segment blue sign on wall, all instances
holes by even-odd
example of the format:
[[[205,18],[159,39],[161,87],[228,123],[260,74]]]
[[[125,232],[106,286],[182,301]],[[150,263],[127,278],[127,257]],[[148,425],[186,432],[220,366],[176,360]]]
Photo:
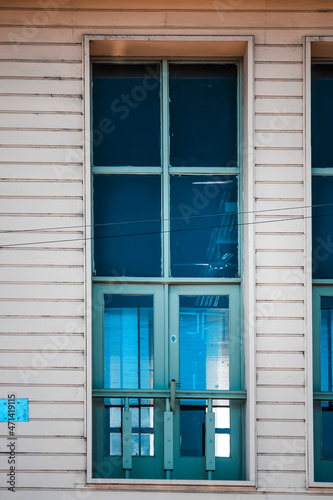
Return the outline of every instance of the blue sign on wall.
[[[29,421],[29,415],[28,398],[21,398],[19,399],[0,399],[0,422],[17,422],[22,421],[20,422],[26,421],[25,422]]]

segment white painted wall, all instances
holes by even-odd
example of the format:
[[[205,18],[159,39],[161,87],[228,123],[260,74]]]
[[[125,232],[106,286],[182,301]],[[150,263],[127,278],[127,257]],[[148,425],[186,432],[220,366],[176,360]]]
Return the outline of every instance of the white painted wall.
[[[0,273],[0,398],[12,393],[30,400],[30,423],[17,423],[17,499],[132,499],[151,498],[185,500],[195,493],[189,488],[135,488],[85,487],[86,474],[84,298],[85,294],[84,247],[85,199],[83,152],[84,144],[83,115],[84,111],[82,34],[175,35],[254,35],[255,161],[253,193],[255,213],[256,307],[252,313],[255,317],[257,382],[255,395],[256,427],[255,453],[257,458],[256,488],[226,488],[214,493],[230,499],[279,499],[292,494],[295,500],[333,496],[333,490],[305,490],[309,480],[307,465],[309,427],[307,421],[307,358],[305,332],[310,331],[305,320],[307,290],[304,267],[308,259],[304,220],[299,216],[306,215],[304,147],[304,36],[333,36],[333,3],[326,0],[264,0],[234,1],[174,0],[155,2],[151,0],[94,0],[0,0],[0,225]],[[12,498],[5,486],[7,425],[0,423],[0,490],[3,498]],[[202,487],[196,494],[203,498],[206,492]]]

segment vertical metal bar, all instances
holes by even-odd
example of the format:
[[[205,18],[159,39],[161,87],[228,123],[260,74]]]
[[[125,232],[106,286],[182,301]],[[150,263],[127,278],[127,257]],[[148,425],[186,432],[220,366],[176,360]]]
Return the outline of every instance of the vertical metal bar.
[[[208,401],[208,410],[205,415],[205,443],[206,465],[206,469],[208,472],[208,479],[212,479],[212,473],[215,469],[215,415],[212,410],[212,401],[210,398]]]
[[[176,399],[176,383],[175,379],[172,379],[171,381],[171,385],[170,389],[171,393],[170,402],[171,411],[174,413],[175,413],[175,409],[176,403],[175,405]]]
[[[168,398],[166,400],[166,410],[164,413],[164,470],[167,470],[166,477],[168,479],[170,479],[170,473],[169,471],[173,470],[173,414],[170,410],[170,402]]]
[[[129,408],[129,398],[125,398],[125,404],[123,412],[122,425],[122,437],[123,459],[123,469],[126,471],[132,470],[132,416],[131,412]],[[126,477],[128,477],[128,473],[126,472]]]

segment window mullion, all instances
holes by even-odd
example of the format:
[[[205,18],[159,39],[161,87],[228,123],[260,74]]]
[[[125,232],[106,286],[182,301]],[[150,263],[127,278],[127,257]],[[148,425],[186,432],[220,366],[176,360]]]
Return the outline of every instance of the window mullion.
[[[162,154],[162,215],[163,222],[162,227],[162,238],[163,246],[162,250],[163,260],[163,276],[168,278],[170,267],[170,213],[169,190],[169,111],[169,103],[168,80],[168,64],[166,60],[163,60],[162,65],[162,89],[161,104],[162,110],[161,114]]]

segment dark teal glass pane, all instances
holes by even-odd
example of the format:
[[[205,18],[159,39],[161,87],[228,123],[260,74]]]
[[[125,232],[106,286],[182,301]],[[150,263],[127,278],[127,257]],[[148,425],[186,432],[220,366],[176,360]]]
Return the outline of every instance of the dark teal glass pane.
[[[169,64],[170,76],[169,84],[170,106],[170,165],[175,166],[190,166],[233,167],[237,166],[237,66],[233,64]]]
[[[320,341],[321,375],[321,391],[333,391],[333,338],[332,334],[333,320],[333,297],[321,297],[321,323]]]
[[[331,148],[333,140],[333,64],[315,64],[312,66],[311,99],[311,124],[312,146],[312,168],[318,168],[333,167],[333,160]]]
[[[204,400],[201,406],[189,404],[187,405],[182,405],[180,411],[180,452],[181,456],[204,456],[205,452],[205,417],[206,403]]]
[[[180,296],[179,325],[180,377],[181,390],[229,390],[229,296]]]
[[[159,176],[111,175],[95,175],[93,180],[94,224],[94,255],[95,275],[100,276],[161,276],[161,188]]]
[[[326,401],[322,401],[321,404],[321,458],[333,460],[333,402]]]
[[[313,206],[312,213],[312,271],[314,279],[333,279],[333,199],[332,195],[333,191],[333,177],[312,176],[312,202]]]
[[[114,388],[147,389],[153,387],[153,296],[105,295],[104,312],[104,388]]]
[[[95,63],[92,69],[92,139],[93,165],[98,166],[157,166],[161,164],[160,143],[160,84],[159,65],[153,64],[101,64]]]
[[[171,176],[171,275],[175,277],[235,277],[239,275],[238,264],[238,180],[237,176]]]

